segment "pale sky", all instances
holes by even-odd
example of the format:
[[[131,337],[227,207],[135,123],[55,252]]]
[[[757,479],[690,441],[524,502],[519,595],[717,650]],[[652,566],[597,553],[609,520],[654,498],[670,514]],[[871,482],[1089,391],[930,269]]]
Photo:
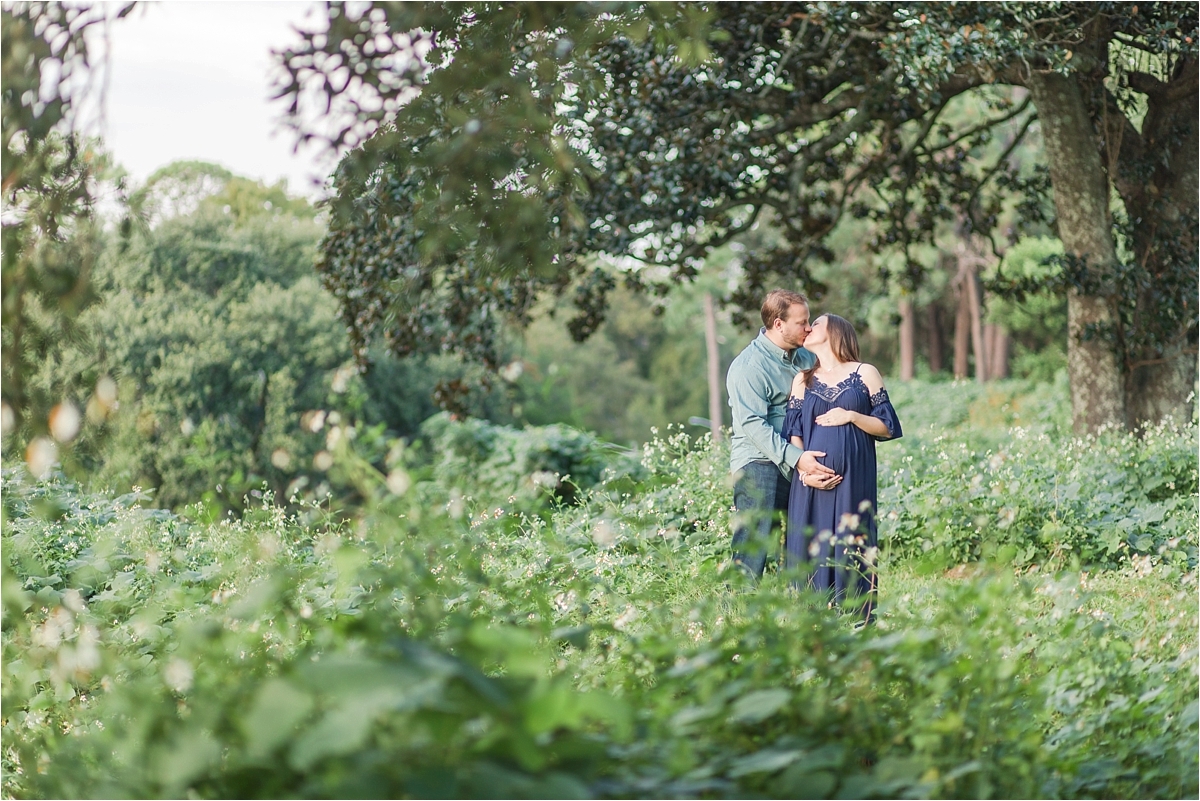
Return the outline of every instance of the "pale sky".
[[[139,3],[129,17],[110,24],[112,51],[103,136],[110,154],[140,182],[160,167],[179,159],[196,159],[219,163],[235,173],[273,183],[283,177],[294,194],[315,194],[314,179],[323,179],[334,165],[331,157],[320,158],[315,149],[293,155],[293,135],[278,124],[284,104],[270,102],[270,50],[296,41],[291,25],[302,25],[316,4],[308,2],[216,2],[212,0],[174,0]]]

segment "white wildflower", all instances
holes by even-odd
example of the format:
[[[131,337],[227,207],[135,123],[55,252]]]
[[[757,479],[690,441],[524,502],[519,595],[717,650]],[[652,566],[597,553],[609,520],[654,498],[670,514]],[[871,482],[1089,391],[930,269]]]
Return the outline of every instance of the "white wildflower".
[[[169,660],[164,672],[164,681],[169,688],[178,693],[185,693],[191,688],[194,678],[192,666],[185,660],[174,657]]]

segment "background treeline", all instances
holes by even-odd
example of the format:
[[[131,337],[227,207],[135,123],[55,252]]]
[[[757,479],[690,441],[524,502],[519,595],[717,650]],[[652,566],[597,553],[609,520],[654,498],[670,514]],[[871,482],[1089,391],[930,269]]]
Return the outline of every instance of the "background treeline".
[[[545,300],[527,327],[506,330],[503,368],[489,390],[481,387],[480,368],[453,355],[421,354],[400,359],[379,348],[365,372],[356,367],[334,298],[323,289],[312,265],[323,230],[321,213],[303,200],[203,162],[169,164],[129,195],[130,219],[85,232],[98,254],[93,279],[97,299],[80,317],[71,336],[54,341],[29,386],[83,410],[90,423],[63,457],[69,473],[118,490],[141,486],[168,508],[201,501],[213,515],[242,507],[247,491],[270,488],[282,497],[325,494],[330,488],[321,454],[330,448],[322,422],[354,421],[376,438],[417,436],[424,422],[438,413],[437,387],[458,380],[471,387],[466,410],[473,417],[514,426],[566,423],[628,448],[667,426],[708,414],[702,294],[725,294],[738,283],[745,256],[773,234],[768,223],[713,255],[695,282],[660,297],[619,289],[612,292],[608,315],[594,337],[575,343],[566,326],[574,306],[571,295]],[[865,356],[892,377],[964,378],[975,366],[979,343],[971,343],[971,330],[991,332],[1001,356],[985,357],[993,377],[1051,378],[1064,362],[1065,304],[1060,298],[1034,296],[1024,304],[979,294],[975,305],[967,302],[983,273],[996,267],[975,252],[929,253],[931,278],[917,297],[899,298],[887,267],[861,248],[863,229],[849,224],[837,243],[841,259],[818,276],[827,289],[813,300],[814,314],[828,309],[849,317],[859,328]],[[1036,276],[1056,247],[1054,239],[1029,237],[1010,247],[1005,268]],[[735,325],[727,311],[718,313],[721,372],[755,332]],[[916,347],[900,348],[905,329]]]

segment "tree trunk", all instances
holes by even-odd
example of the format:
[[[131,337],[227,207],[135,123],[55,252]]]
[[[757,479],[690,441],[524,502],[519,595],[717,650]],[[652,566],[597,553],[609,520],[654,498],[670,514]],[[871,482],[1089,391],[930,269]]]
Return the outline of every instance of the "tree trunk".
[[[935,302],[928,307],[928,355],[930,371],[935,376],[943,371],[944,366],[942,324],[940,306]]]
[[[991,372],[991,361],[996,352],[994,349],[996,346],[996,323],[983,323],[983,352],[988,362],[988,381],[997,377]]]
[[[1194,56],[1178,60],[1174,73],[1164,82],[1142,72],[1130,75],[1130,86],[1146,95],[1147,105],[1140,132],[1133,128],[1111,99],[1105,113],[1105,149],[1110,175],[1121,196],[1132,224],[1133,254],[1148,275],[1129,321],[1135,332],[1154,331],[1155,347],[1126,347],[1125,400],[1129,425],[1134,428],[1173,415],[1189,420],[1194,410],[1197,369],[1196,288],[1195,284],[1200,187],[1200,106],[1198,63]],[[1187,298],[1181,315],[1177,302]]]
[[[987,367],[986,371],[989,381],[995,378],[992,368],[994,353],[996,326],[994,323],[985,323],[983,327],[983,346],[984,360]]]
[[[988,323],[991,332],[989,354],[989,365],[988,374],[991,381],[1010,377],[1009,360],[1011,348],[1011,338],[1007,329],[1002,325],[994,323]]]
[[[900,298],[899,305],[900,316],[899,345],[900,349],[899,360],[899,377],[901,381],[911,381],[915,374],[915,353],[914,349],[915,325],[913,305],[911,297]]]
[[[720,362],[713,297],[710,293],[705,293],[704,302],[709,398],[709,415],[713,440],[718,443],[721,439],[722,415],[722,401],[720,375]]]
[[[1078,76],[1034,71],[1028,82],[1040,121],[1055,199],[1058,233],[1067,253],[1085,259],[1090,270],[1111,277],[1117,262],[1110,226],[1108,199],[1108,183],[1101,164],[1099,150],[1085,106]],[[1105,425],[1126,426],[1124,382],[1115,351],[1102,337],[1084,337],[1089,328],[1110,329],[1116,324],[1114,309],[1107,298],[1068,289],[1068,371],[1071,388],[1073,426],[1077,434],[1093,432]]]
[[[1194,405],[1198,366],[1195,349],[1175,348],[1162,362],[1153,364],[1141,364],[1131,371],[1126,394],[1130,426],[1135,428],[1143,424],[1157,422],[1172,416],[1182,420],[1190,419]],[[1194,335],[1191,341],[1195,344]]]
[[[968,295],[969,289],[964,275],[960,273],[960,280],[957,284],[958,303],[956,312],[955,331],[954,376],[955,380],[966,380],[968,373],[969,344],[970,332],[970,301]]]
[[[977,270],[977,266],[973,263],[968,263],[966,267],[965,280],[970,318],[971,337],[974,359],[976,380],[980,383],[987,382],[987,354],[984,341],[982,317],[983,313],[982,300],[982,289]]]

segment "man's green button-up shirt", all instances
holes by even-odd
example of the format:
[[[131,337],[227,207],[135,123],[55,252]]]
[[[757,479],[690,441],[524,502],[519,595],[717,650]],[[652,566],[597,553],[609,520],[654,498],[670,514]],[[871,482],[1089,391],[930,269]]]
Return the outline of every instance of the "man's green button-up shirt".
[[[784,476],[788,477],[803,451],[783,440],[782,431],[792,381],[797,373],[816,364],[816,356],[802,348],[787,352],[770,341],[764,327],[756,338],[734,359],[727,374],[727,389],[732,413],[731,470],[736,472],[752,461],[769,460],[778,465]]]

